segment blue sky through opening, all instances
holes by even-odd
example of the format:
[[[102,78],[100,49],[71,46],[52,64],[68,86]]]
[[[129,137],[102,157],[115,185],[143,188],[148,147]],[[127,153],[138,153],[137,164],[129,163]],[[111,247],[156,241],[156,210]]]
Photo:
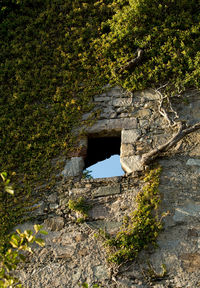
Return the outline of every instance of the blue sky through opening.
[[[88,171],[91,171],[90,175],[94,178],[101,178],[119,176],[124,175],[124,172],[121,167],[120,160],[120,156],[118,155],[114,155],[109,158],[105,160],[99,162],[87,168]]]

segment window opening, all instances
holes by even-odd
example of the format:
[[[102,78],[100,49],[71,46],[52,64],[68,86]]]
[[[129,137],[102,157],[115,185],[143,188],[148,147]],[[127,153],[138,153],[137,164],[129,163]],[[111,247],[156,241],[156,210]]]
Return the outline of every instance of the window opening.
[[[121,138],[120,136],[118,137],[106,137],[88,138],[88,145],[87,156],[85,160],[85,167],[86,171],[90,171],[92,172],[87,172],[94,178],[100,178],[109,177],[120,176],[124,174],[124,172],[121,167],[120,160],[120,152]]]
[[[118,155],[112,155],[111,157],[102,161],[100,161],[93,165],[87,168],[88,174],[89,175],[93,178],[104,178],[109,177],[120,176],[124,175],[124,172],[121,167],[120,160],[120,156]]]

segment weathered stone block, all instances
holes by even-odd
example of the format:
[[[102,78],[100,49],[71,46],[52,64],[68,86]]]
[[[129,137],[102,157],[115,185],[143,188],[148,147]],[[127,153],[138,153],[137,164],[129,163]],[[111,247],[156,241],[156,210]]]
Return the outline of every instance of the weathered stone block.
[[[133,156],[135,154],[135,150],[132,144],[121,144],[120,153],[120,157]]]
[[[112,130],[121,131],[123,129],[133,129],[137,128],[137,119],[134,117],[130,117],[132,118],[128,118],[112,119],[108,120],[107,126],[107,130]]]
[[[67,245],[69,246],[65,246],[63,250],[63,247],[62,246],[58,247],[55,248],[53,252],[55,258],[58,259],[64,259],[71,258],[73,255],[75,251],[75,246],[73,245]]]
[[[55,203],[57,200],[57,195],[58,194],[54,193],[50,195],[49,195],[47,199],[49,203]]]
[[[135,156],[126,157],[122,157],[121,156],[120,161],[122,168],[125,172],[129,174],[134,172],[137,171],[142,171],[143,169],[143,165],[141,163],[141,157],[138,155],[133,155]]]
[[[122,132],[122,136],[121,134],[122,139],[123,140],[121,140],[123,144],[128,144],[126,143],[133,144],[134,144],[138,138],[139,138],[141,134],[139,130],[135,129],[127,130],[123,129]]]
[[[120,194],[121,190],[120,192],[120,184],[113,186],[108,186],[100,187],[96,190],[93,192],[93,196],[95,197],[99,197],[111,195]]]
[[[105,102],[110,100],[110,97],[106,96],[106,94],[101,94],[103,95],[96,96],[94,97],[94,101],[97,102]]]
[[[113,87],[107,91],[107,95],[110,96],[115,97],[122,96],[123,91],[121,87],[117,86]]]
[[[186,163],[186,165],[193,166],[200,166],[200,159],[191,159],[193,158],[189,159],[188,160]]]
[[[110,120],[100,120],[96,122],[93,126],[89,127],[86,128],[86,132],[89,133],[99,133],[103,131],[107,130],[108,121]]]
[[[66,164],[63,171],[62,171],[61,175],[65,176],[63,177],[74,176],[79,176],[81,173],[84,167],[84,161],[82,157],[74,157],[69,160],[67,160]]]
[[[102,205],[96,205],[90,210],[89,210],[88,214],[90,218],[92,218],[94,220],[106,219],[107,216],[108,218],[109,212],[108,214],[108,209]]]
[[[141,119],[148,119],[151,115],[152,113],[150,109],[142,109],[140,110],[136,113],[136,116]]]
[[[200,214],[200,203],[192,201],[193,200],[189,200],[185,202],[185,205],[178,207],[175,209],[175,213],[173,217],[173,220],[176,222],[183,222],[187,221],[187,218],[190,217],[194,217],[199,218]]]
[[[143,97],[148,100],[156,100],[160,99],[160,98],[159,94],[154,91],[156,90],[150,89],[145,89],[147,90],[139,91],[135,92],[134,95],[136,97],[141,98]]]
[[[122,224],[122,222],[109,221],[97,220],[98,221],[87,222],[88,225],[93,229],[99,229],[97,230],[101,229],[105,230],[110,233],[114,233],[114,232],[118,231]]]
[[[52,231],[57,231],[61,230],[64,226],[64,219],[62,217],[56,216],[58,217],[51,218],[47,218],[44,222],[45,225]]]
[[[113,103],[112,103],[114,107],[124,107],[131,106],[132,104],[132,98],[120,98],[113,100]]]

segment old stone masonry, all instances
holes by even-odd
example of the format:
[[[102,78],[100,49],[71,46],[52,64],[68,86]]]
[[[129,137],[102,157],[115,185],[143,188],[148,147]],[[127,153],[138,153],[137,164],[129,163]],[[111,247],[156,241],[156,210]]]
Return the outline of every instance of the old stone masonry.
[[[196,288],[200,287],[200,130],[194,131],[178,141],[170,149],[162,151],[153,162],[161,166],[162,170],[159,188],[162,200],[159,209],[159,213],[168,212],[168,216],[163,219],[164,227],[158,238],[158,248],[150,247],[144,251],[140,252],[136,260],[119,266],[107,263],[107,252],[101,240],[95,236],[100,228],[114,236],[119,230],[125,215],[129,216],[136,208],[135,198],[144,185],[143,179],[146,167],[142,161],[143,156],[166,143],[177,133],[177,127],[171,122],[180,120],[189,127],[200,121],[200,94],[196,91],[189,91],[180,97],[173,97],[169,106],[163,100],[160,93],[151,89],[131,94],[118,87],[107,87],[106,93],[94,97],[94,108],[91,113],[83,116],[83,122],[98,115],[98,119],[91,127],[86,127],[84,135],[79,129],[75,131],[78,140],[75,151],[65,160],[65,164],[54,189],[45,194],[37,205],[37,209],[32,212],[35,217],[34,223],[41,223],[49,235],[43,237],[46,244],[43,248],[34,247],[34,253],[17,273],[24,286],[28,288],[73,288],[84,287],[125,288]],[[119,154],[121,165],[125,173],[123,176],[109,178],[83,179],[82,170],[114,154]],[[84,223],[78,223],[79,213],[68,208],[68,200],[83,197],[89,205],[88,217]],[[28,222],[17,228],[26,229],[32,228],[33,223]],[[163,275],[162,271],[164,265],[167,269]],[[55,160],[54,164],[61,159]]]

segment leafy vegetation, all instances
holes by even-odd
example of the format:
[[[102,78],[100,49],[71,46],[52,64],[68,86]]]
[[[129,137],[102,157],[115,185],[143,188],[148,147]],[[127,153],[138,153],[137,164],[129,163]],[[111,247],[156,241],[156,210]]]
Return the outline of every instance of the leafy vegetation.
[[[191,0],[166,0],[162,1],[156,0],[131,0],[127,1],[113,1],[116,3],[114,16],[107,21],[108,33],[101,36],[102,45],[98,45],[102,51],[103,67],[108,66],[110,70],[112,79],[112,83],[117,83],[123,87],[132,90],[138,90],[150,87],[159,87],[164,84],[168,83],[167,87],[168,93],[179,93],[187,88],[195,88],[199,89],[200,83],[199,79],[200,73],[199,65],[200,61],[199,43],[200,37],[200,5],[199,1]],[[143,52],[143,56],[139,64],[135,66],[132,70],[121,69],[127,63],[136,57],[135,53],[139,47]],[[97,38],[96,43],[100,43]],[[119,70],[123,70],[122,74]]]
[[[33,253],[30,245],[35,243],[42,247],[45,245],[44,240],[37,237],[38,233],[46,234],[46,232],[42,230],[40,225],[34,225],[34,233],[30,230],[26,230],[22,233],[18,228],[16,231],[17,233],[12,234],[9,241],[6,246],[0,246],[0,287],[4,288],[13,287],[23,287],[20,283],[18,278],[15,277],[13,272],[15,271],[19,263],[26,260],[26,256],[25,256],[24,252]]]
[[[41,171],[49,171],[49,160],[63,151],[67,153],[73,146],[72,128],[78,123],[82,113],[86,112],[91,108],[90,101],[91,97],[100,90],[105,83],[119,84],[125,88],[132,90],[143,89],[147,87],[158,86],[169,82],[168,89],[175,91],[193,87],[199,88],[200,62],[199,42],[200,38],[200,6],[199,1],[192,0],[167,0],[163,1],[155,0],[106,0],[74,1],[56,0],[50,1],[32,0],[4,1],[0,13],[2,21],[1,26],[1,63],[0,131],[1,135],[0,150],[0,164],[3,170],[23,172],[22,182],[31,178],[41,176]],[[141,63],[135,67],[133,71],[124,70],[121,74],[118,70],[134,57],[138,48],[143,50],[143,58]]]
[[[0,166],[3,171],[8,171],[9,177],[15,185],[15,201],[8,195],[4,196],[0,204],[0,213],[4,217],[0,219],[1,233],[7,233],[12,226],[19,222],[26,207],[31,205],[31,194],[35,185],[40,186],[40,182],[49,182],[52,170],[52,158],[61,155],[65,155],[73,148],[74,140],[71,129],[80,123],[81,114],[89,110],[91,106],[90,99],[102,85],[103,79],[100,75],[100,69],[98,64],[94,64],[94,49],[91,45],[92,39],[100,36],[99,24],[110,16],[110,8],[106,6],[111,1],[73,1],[55,0],[51,1],[31,0],[16,0],[10,1],[5,0],[1,3],[0,14],[1,21],[0,32],[1,56],[0,91]]]
[[[31,204],[29,198],[36,182],[50,180],[52,175],[52,158],[62,155],[67,155],[74,146],[76,140],[72,132],[73,128],[80,125],[81,115],[91,109],[91,100],[93,95],[100,92],[107,83],[114,85],[118,84],[132,91],[149,87],[157,87],[168,83],[165,88],[169,93],[178,93],[188,88],[199,88],[200,70],[200,54],[199,50],[200,34],[200,2],[193,0],[106,0],[3,0],[0,10],[1,26],[0,25],[1,65],[0,80],[2,84],[0,88],[0,166],[3,171],[7,171],[11,180],[16,183],[15,204],[11,199],[11,195],[1,196],[0,214],[5,216],[0,218],[1,233],[7,233],[12,226],[20,219],[26,206]],[[138,48],[144,52],[140,62],[131,69],[122,69],[137,56]]]
[[[162,229],[162,225],[161,221],[164,214],[160,219],[157,212],[160,201],[160,197],[158,188],[159,184],[159,177],[161,172],[161,168],[157,168],[150,171],[148,175],[144,179],[145,182],[147,182],[142,191],[138,194],[136,199],[137,207],[130,216],[125,218],[124,224],[120,232],[119,231],[115,237],[101,231],[101,236],[105,239],[104,244],[108,250],[108,261],[113,262],[119,264],[131,260],[135,259],[138,254],[142,249],[146,249],[150,245],[156,245],[156,240],[159,234]]]
[[[77,212],[83,217],[79,217],[77,220],[78,223],[81,223],[85,221],[88,217],[88,212],[91,208],[91,207],[83,197],[79,197],[77,200],[72,200],[71,198],[68,202],[68,208],[73,211],[76,212]]]
[[[85,179],[93,179],[92,174],[91,176],[92,171],[86,169],[83,171],[82,178]]]
[[[82,284],[81,283],[81,287],[85,288],[89,288],[89,286],[86,282]],[[90,287],[93,288],[99,288],[101,287],[97,284],[94,284]]]
[[[34,225],[34,233],[30,230],[26,230],[22,232],[17,228],[16,233],[13,233],[10,235],[1,232],[0,245],[0,288],[15,287],[23,287],[19,282],[19,280],[15,277],[13,272],[15,271],[19,263],[26,260],[25,252],[33,253],[30,244],[35,243],[43,247],[45,244],[43,239],[37,237],[37,233],[47,234],[45,231],[41,230],[43,226],[39,225]],[[14,191],[7,176],[7,173],[3,172],[0,175],[2,179],[3,184],[3,188],[0,192],[5,195],[9,194],[14,195]],[[1,216],[4,217],[4,214]]]

